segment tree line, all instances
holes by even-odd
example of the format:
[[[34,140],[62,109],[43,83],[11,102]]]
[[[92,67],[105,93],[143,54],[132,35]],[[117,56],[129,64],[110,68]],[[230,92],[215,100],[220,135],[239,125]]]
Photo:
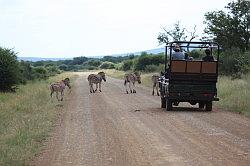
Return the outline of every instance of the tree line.
[[[206,13],[204,22],[207,26],[204,30],[204,35],[199,37],[196,33],[196,25],[191,32],[180,25],[180,22],[175,23],[171,28],[165,27],[163,29],[159,34],[157,38],[160,44],[166,44],[170,41],[180,41],[182,40],[191,41],[195,39],[203,41],[214,41],[219,43],[222,47],[222,52],[220,56],[220,64],[219,66],[220,74],[228,75],[232,75],[235,77],[240,77],[250,70],[250,52],[249,48],[250,28],[250,14],[249,16],[250,1],[238,0],[228,3],[225,7],[226,11],[214,11]],[[18,84],[25,83],[30,80],[41,79],[46,79],[51,76],[64,71],[94,70],[101,69],[114,69],[127,71],[159,72],[164,70],[164,54],[162,53],[154,55],[143,52],[139,55],[130,54],[130,55],[117,57],[107,56],[100,58],[76,57],[71,60],[49,61],[27,62],[17,60],[17,53],[10,49],[2,48],[0,46],[0,91],[7,91],[14,90]],[[200,50],[191,50],[188,55],[198,59],[203,56],[203,52]]]

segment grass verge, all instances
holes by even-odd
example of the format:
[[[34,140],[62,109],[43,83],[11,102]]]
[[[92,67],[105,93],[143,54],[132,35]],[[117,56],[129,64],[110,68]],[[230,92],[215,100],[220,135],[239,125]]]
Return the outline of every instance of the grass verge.
[[[223,76],[219,77],[219,80],[217,86],[218,92],[218,96],[220,99],[220,101],[215,103],[217,107],[236,112],[241,113],[242,113],[250,118],[250,74],[247,75],[241,79],[235,79],[233,80],[229,77]]]
[[[62,109],[58,105],[58,103],[55,99],[51,100],[50,95],[49,87],[50,83],[60,80],[66,77],[74,78],[75,76],[71,73],[64,73],[57,76],[50,78],[47,80],[37,81],[31,82],[25,85],[20,86],[16,93],[0,93],[0,165],[27,165],[28,160],[36,154],[41,148],[44,140],[49,136],[55,122],[58,112]]]

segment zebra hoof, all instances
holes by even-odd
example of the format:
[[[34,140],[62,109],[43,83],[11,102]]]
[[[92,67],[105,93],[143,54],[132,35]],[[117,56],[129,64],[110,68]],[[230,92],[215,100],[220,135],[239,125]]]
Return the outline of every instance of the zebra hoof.
[[[128,94],[128,91],[125,92]]]
[[[134,91],[133,89],[133,93],[136,93],[135,89]]]
[[[130,93],[133,93],[132,89],[131,91],[130,89]]]
[[[101,90],[98,91],[103,92]]]

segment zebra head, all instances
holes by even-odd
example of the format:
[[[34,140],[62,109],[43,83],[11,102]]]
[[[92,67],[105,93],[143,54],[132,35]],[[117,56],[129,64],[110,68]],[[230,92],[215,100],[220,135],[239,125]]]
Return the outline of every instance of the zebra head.
[[[69,87],[69,90],[71,88],[70,83],[70,79],[69,78],[65,78],[63,81],[65,85]]]
[[[106,80],[105,73],[103,72],[99,72],[98,75],[100,75],[102,79],[106,82]]]
[[[134,72],[134,73],[136,77],[136,82],[137,80],[140,85],[141,83],[141,77],[139,72]]]

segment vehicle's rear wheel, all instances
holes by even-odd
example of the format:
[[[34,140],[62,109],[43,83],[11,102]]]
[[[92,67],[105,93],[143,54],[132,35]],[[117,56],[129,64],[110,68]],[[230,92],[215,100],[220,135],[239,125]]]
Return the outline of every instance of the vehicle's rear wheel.
[[[166,108],[166,98],[161,97],[161,108]]]
[[[203,102],[199,102],[199,107],[200,109],[204,109],[205,104]]]
[[[206,103],[206,111],[212,111],[212,101],[210,101]]]
[[[166,104],[167,102],[167,108],[166,109],[167,111],[171,111],[172,109],[172,101],[171,100],[167,100]]]

